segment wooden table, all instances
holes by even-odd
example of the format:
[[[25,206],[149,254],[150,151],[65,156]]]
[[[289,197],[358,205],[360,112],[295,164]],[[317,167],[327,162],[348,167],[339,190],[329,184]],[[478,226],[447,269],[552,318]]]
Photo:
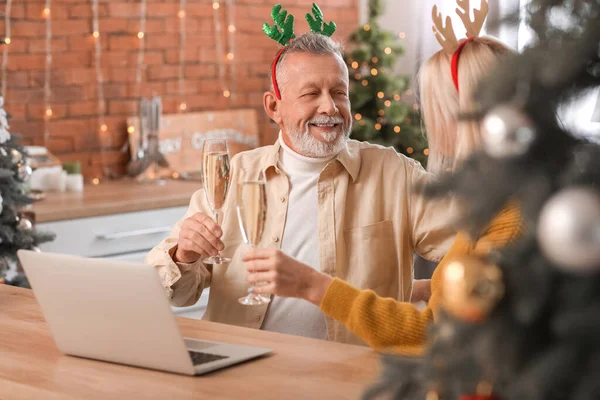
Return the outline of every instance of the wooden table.
[[[86,184],[83,192],[66,192],[62,193],[50,192],[46,193],[46,199],[39,201],[32,206],[36,216],[36,223],[100,216],[155,209],[188,205],[192,195],[196,191],[203,185],[197,181],[184,181],[168,180],[166,185],[162,186],[153,184],[143,184],[131,179],[124,179],[116,181],[102,181],[99,185]]]
[[[198,377],[189,377],[61,355],[55,346],[38,305],[31,291],[0,285],[0,400],[11,399],[159,399],[163,400],[200,399],[283,399],[358,399],[366,386],[376,379],[379,372],[379,356],[369,348],[303,338],[190,319],[177,318],[182,334],[187,337],[273,348],[274,352],[271,356]]]

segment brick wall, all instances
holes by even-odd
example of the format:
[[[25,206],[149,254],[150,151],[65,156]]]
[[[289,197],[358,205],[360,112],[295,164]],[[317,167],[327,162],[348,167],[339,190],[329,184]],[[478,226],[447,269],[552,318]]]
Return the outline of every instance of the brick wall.
[[[140,4],[138,0],[99,0],[100,29],[103,54],[101,63],[105,81],[104,90],[107,107],[106,123],[108,130],[98,141],[97,91],[92,30],[91,0],[52,0],[51,14],[53,30],[52,103],[53,116],[49,123],[50,133],[48,140],[44,144],[44,119],[45,19],[43,15],[44,1],[14,0],[11,13],[12,31],[9,49],[8,74],[5,107],[12,116],[11,131],[22,134],[26,144],[45,145],[63,160],[81,160],[85,176],[101,175],[103,163],[116,173],[123,171],[129,157],[122,149],[127,140],[126,118],[136,113],[138,97],[156,94],[163,98],[165,114],[178,112],[179,21],[177,16],[179,0],[147,0],[146,44],[144,82],[139,93],[135,92]],[[277,132],[264,116],[261,93],[268,88],[268,72],[270,63],[276,51],[276,44],[261,32],[262,22],[270,21],[270,11],[274,1],[258,0],[236,0],[235,64],[237,93],[229,99],[223,96],[218,82],[212,2],[208,0],[187,0],[186,15],[187,38],[185,75],[186,101],[189,111],[250,107],[257,109],[260,116],[261,144],[273,143]],[[320,0],[319,4],[327,19],[334,19],[338,26],[337,39],[345,39],[358,22],[357,0]],[[283,5],[296,16],[296,33],[303,33],[308,29],[303,15],[310,10],[312,0],[290,0]],[[221,10],[224,46],[226,41],[225,2],[221,2]],[[4,20],[0,17],[0,36],[4,36]]]

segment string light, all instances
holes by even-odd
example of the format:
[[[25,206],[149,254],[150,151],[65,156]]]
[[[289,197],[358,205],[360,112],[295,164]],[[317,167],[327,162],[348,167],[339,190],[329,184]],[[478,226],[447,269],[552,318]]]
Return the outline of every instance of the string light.
[[[127,132],[130,134],[133,134],[135,132],[135,128],[134,126],[130,126],[127,128]]]
[[[390,107],[391,103],[391,102],[390,100],[386,100],[384,103],[384,104],[386,107]]]
[[[378,115],[383,116],[385,114],[384,110],[379,110],[378,113]]]
[[[395,126],[394,128],[394,132],[396,133],[400,133],[401,131],[401,130],[400,126]]]
[[[351,65],[353,69],[357,69],[359,67],[359,63],[357,61],[353,61],[351,64]]]
[[[234,33],[236,31],[236,27],[233,25],[229,25],[228,30],[230,33]]]
[[[6,100],[6,93],[7,73],[9,50],[9,46],[3,46],[3,55],[1,71],[1,93],[2,97]],[[4,43],[8,45],[12,42],[10,38],[11,34],[11,17],[12,0],[7,0],[6,5],[4,12],[4,16],[5,36]]]
[[[178,79],[179,101],[180,101],[179,110],[184,113],[187,109],[187,105],[185,101],[185,64],[186,60],[185,55],[185,50],[187,38],[186,29],[186,0],[180,0],[180,4],[178,13],[179,21],[179,58]]]
[[[43,13],[44,17],[49,17],[51,12],[50,8],[48,7],[47,7],[43,9]]]
[[[400,39],[404,39],[406,36],[407,35],[403,32],[401,32],[400,31],[399,36]]]
[[[386,47],[384,50],[385,54],[390,55],[392,53],[392,49],[390,47]]]
[[[382,125],[380,123],[376,123],[375,125],[375,129],[379,131],[380,129],[381,131]]]
[[[384,93],[382,92],[378,92],[377,95],[378,98],[382,99],[384,97]]]
[[[366,31],[370,31],[370,26],[367,24],[366,23],[363,27],[364,30]]]
[[[136,77],[136,91],[138,95],[141,95],[141,88],[142,78],[144,66],[145,44],[144,35],[146,20],[147,0],[140,0],[140,30],[137,35],[140,40],[138,52],[137,66]]]
[[[227,15],[228,31],[227,35],[228,43],[228,50],[227,59],[230,61],[228,66],[229,70],[229,80],[228,87],[232,94],[233,99],[235,99],[236,93],[236,84],[235,80],[236,72],[236,63],[234,62],[235,46],[234,34],[235,30],[234,28],[232,32],[229,28],[234,26],[235,17],[235,13],[234,0],[226,0],[227,10]]]
[[[399,101],[401,98],[402,97],[398,94],[395,94],[394,96],[394,100]]]
[[[412,147],[408,147],[406,150],[406,151],[408,154],[412,154],[414,153],[414,149]]]
[[[371,73],[373,76],[377,76],[378,74],[378,70],[376,68],[372,68],[374,69],[371,69]]]
[[[100,183],[100,179],[99,178],[95,178],[92,180],[92,184],[94,185],[98,185]]]
[[[100,152],[100,161],[102,169],[104,169],[105,163],[105,133],[109,130],[105,123],[106,105],[104,94],[104,81],[101,62],[102,58],[102,45],[101,43],[98,4],[98,0],[91,0],[92,14],[92,25],[94,41],[94,61],[97,86],[97,96],[98,100],[97,109],[97,122],[100,128],[98,135],[96,138]]]
[[[222,34],[221,19],[219,15],[220,4],[218,0],[213,3],[213,24],[215,31],[215,47],[217,55],[218,65],[218,75],[219,83],[224,97],[230,97],[230,92],[226,87],[224,82],[225,76],[225,66],[223,57],[224,51],[223,52]]]
[[[358,121],[360,121],[362,119],[362,115],[360,113],[356,113],[355,115],[355,119]]]
[[[360,80],[361,78],[361,74],[357,73],[354,75],[354,76],[356,80]]]
[[[377,63],[379,61],[377,57],[372,57],[371,61],[373,62],[371,63]]]
[[[362,85],[365,86],[369,85],[368,84],[368,82],[366,79],[362,81]]]
[[[424,148],[423,154],[427,156],[429,155],[429,150],[427,147],[425,150]]]
[[[364,120],[360,120],[362,121],[359,121],[359,125],[361,126],[365,126],[366,124]]]
[[[52,49],[51,50],[52,32],[52,27],[50,14],[51,6],[51,0],[45,0],[45,7],[44,11],[48,10],[46,21],[45,53],[46,57],[45,68],[44,100],[45,104],[46,116],[44,120],[44,136],[43,143],[46,147],[50,133],[49,130],[49,121],[52,116],[52,111],[50,106],[52,93],[51,88]]]

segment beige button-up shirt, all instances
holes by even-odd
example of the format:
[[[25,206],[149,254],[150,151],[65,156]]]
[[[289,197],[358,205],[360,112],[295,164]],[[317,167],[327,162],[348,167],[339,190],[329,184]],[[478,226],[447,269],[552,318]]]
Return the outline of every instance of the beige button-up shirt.
[[[454,240],[454,233],[447,228],[449,206],[444,202],[424,200],[415,190],[414,185],[430,177],[416,161],[397,154],[395,150],[349,139],[347,147],[328,163],[321,173],[318,184],[318,235],[320,245],[320,261],[321,271],[331,276],[340,278],[361,289],[372,289],[380,295],[406,301],[410,300],[413,278],[413,255],[415,251],[427,259],[439,261]],[[260,329],[268,306],[242,306],[236,301],[247,293],[246,273],[241,259],[247,248],[243,242],[236,215],[236,184],[243,180],[257,178],[260,171],[264,171],[267,181],[267,219],[264,233],[259,248],[280,248],[288,212],[303,213],[302,209],[288,210],[287,201],[289,190],[288,178],[278,167],[279,143],[238,154],[231,161],[231,184],[229,194],[223,207],[221,224],[225,249],[222,254],[233,259],[228,265],[214,265],[211,272],[200,260],[193,264],[174,263],[172,257],[176,249],[182,219],[175,225],[169,237],[151,250],[146,262],[156,267],[174,306],[185,306],[195,304],[204,288],[211,287],[208,306],[203,318],[211,321]],[[362,344],[360,340],[336,321],[327,318],[328,339],[340,342]],[[198,190],[192,197],[185,219],[198,211],[211,215],[203,190]]]

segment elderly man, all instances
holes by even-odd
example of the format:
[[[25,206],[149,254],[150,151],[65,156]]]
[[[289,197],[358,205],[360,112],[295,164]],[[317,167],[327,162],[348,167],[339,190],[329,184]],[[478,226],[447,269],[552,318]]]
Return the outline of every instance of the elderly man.
[[[265,174],[268,209],[264,234],[258,247],[272,249],[264,255],[278,273],[271,276],[276,280],[292,279],[297,290],[321,290],[310,274],[294,274],[294,265],[302,263],[328,275],[340,278],[359,288],[369,288],[383,296],[409,302],[413,285],[413,255],[415,251],[430,260],[440,260],[454,237],[445,227],[446,206],[423,200],[413,187],[428,176],[420,165],[390,149],[348,139],[351,131],[352,119],[348,94],[348,70],[344,62],[340,45],[325,35],[309,33],[295,39],[277,61],[275,78],[280,88],[264,93],[264,107],[268,115],[281,129],[278,143],[236,155],[231,162],[233,185],[243,177],[256,179],[260,172]],[[175,307],[195,304],[204,288],[210,287],[209,303],[204,318],[212,321],[347,343],[362,342],[337,322],[325,317],[316,306],[306,301],[289,297],[295,293],[280,293],[267,306],[244,306],[237,302],[249,288],[243,259],[248,249],[243,243],[236,217],[236,190],[233,186],[222,209],[223,219],[220,227],[209,217],[211,213],[202,190],[193,194],[187,215],[173,228],[170,236],[151,251],[146,261],[156,267]],[[232,259],[229,264],[207,266],[201,260],[220,251]],[[283,287],[285,282],[271,282],[272,287]]]

